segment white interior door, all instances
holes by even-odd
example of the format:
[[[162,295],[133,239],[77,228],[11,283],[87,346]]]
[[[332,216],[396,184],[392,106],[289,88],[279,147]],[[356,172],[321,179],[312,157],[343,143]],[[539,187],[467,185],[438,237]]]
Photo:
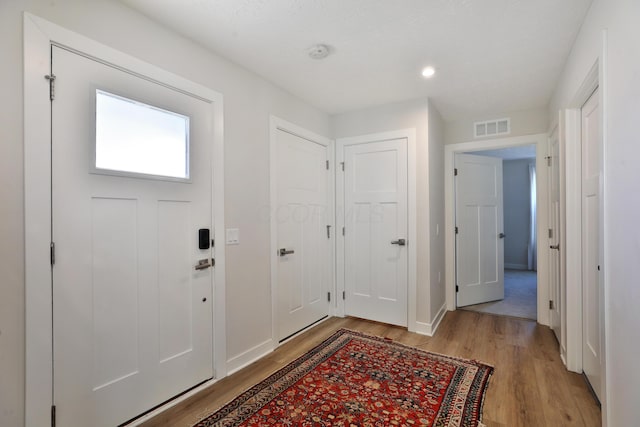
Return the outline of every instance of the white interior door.
[[[328,196],[329,171],[327,166],[328,148],[323,145],[277,129],[277,182],[278,200],[276,213],[278,250],[277,258],[278,320],[278,339],[282,340],[327,316],[330,309],[328,294],[331,282],[331,269],[330,225]]]
[[[344,227],[345,258],[344,262],[345,314],[358,317],[407,327],[408,258],[407,245],[407,223],[408,219],[407,198],[408,173],[407,168],[407,138],[392,140],[351,145],[344,147]]]
[[[600,276],[600,183],[601,171],[600,154],[600,113],[598,93],[596,90],[582,108],[582,259],[583,301],[583,369],[596,395],[600,398],[601,388],[602,345],[601,339],[602,329],[601,295]]]
[[[456,200],[455,211],[457,232],[456,237],[456,263],[457,307],[504,299],[504,259],[502,159],[468,154],[455,154],[455,166],[457,174],[455,178],[455,194]]]
[[[559,343],[562,343],[561,332],[561,307],[563,303],[561,289],[561,251],[565,249],[561,246],[560,207],[560,159],[559,154],[560,150],[558,134],[557,130],[553,132],[549,141],[549,153],[548,166],[549,177],[548,181],[549,189],[548,195],[549,199],[549,227],[548,242],[551,250],[549,252],[549,266],[550,310],[550,326],[554,332]]]
[[[52,103],[52,218],[55,253],[53,276],[54,400],[58,426],[114,426],[131,419],[183,391],[213,376],[212,335],[212,289],[211,248],[199,249],[198,229],[212,229],[211,106],[202,100],[78,54],[54,46],[52,54],[52,70],[56,77],[55,99]],[[154,130],[140,135],[142,128]],[[203,259],[199,269],[194,268]]]

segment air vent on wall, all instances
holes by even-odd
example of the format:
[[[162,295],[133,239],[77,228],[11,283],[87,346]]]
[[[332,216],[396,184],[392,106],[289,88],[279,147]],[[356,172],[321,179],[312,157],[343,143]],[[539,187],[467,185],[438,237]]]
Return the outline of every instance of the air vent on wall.
[[[505,135],[510,133],[510,118],[504,118],[500,119],[478,122],[474,122],[474,138],[501,135]]]

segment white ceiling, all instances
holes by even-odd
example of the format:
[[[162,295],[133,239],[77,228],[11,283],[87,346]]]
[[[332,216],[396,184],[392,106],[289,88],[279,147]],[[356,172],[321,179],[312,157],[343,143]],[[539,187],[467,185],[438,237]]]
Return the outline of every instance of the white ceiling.
[[[331,114],[429,96],[446,120],[542,107],[547,105],[569,51],[592,0],[120,0],[149,17],[275,83],[298,97]],[[317,42],[330,45],[331,55],[322,61],[307,57],[307,50]],[[437,74],[430,81],[420,77],[421,68],[430,64],[436,66]]]

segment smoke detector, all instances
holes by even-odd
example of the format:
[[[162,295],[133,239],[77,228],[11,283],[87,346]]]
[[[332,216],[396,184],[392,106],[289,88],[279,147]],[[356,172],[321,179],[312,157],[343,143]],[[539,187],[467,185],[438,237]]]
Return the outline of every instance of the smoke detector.
[[[328,46],[323,44],[317,44],[308,49],[307,53],[308,53],[309,57],[313,59],[322,59],[326,58],[329,54],[330,50]]]

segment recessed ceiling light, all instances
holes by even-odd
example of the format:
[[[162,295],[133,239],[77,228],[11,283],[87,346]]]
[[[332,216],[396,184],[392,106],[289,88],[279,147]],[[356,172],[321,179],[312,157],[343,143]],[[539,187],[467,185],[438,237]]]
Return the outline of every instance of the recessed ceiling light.
[[[432,66],[426,66],[422,71],[422,76],[426,78],[428,78],[432,77],[435,73],[435,68]]]

